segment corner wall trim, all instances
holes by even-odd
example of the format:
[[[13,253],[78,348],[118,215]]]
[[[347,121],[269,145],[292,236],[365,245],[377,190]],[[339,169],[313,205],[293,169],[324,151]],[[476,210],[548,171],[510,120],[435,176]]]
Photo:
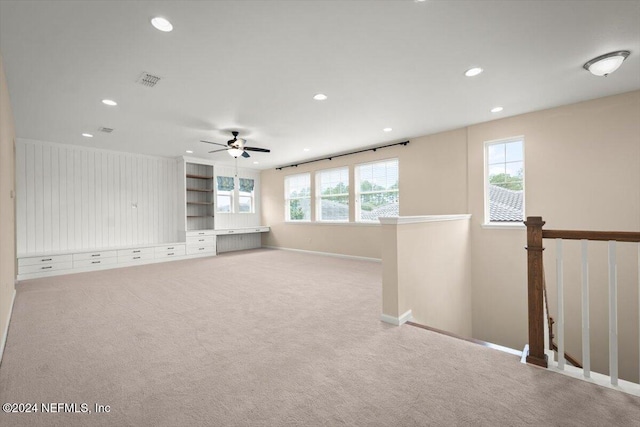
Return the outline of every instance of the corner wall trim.
[[[339,258],[359,260],[365,261],[376,262],[381,262],[382,260],[377,258],[365,257],[348,255],[342,254],[314,251],[298,249],[273,246],[262,246],[262,248],[274,249],[281,250],[304,253],[320,255],[335,257]]]
[[[7,322],[5,330],[3,332],[2,339],[0,343],[0,364],[1,364],[8,335],[9,327],[11,319],[14,304],[15,300],[16,292],[15,288],[14,288],[10,307],[7,318]]]
[[[397,326],[399,326],[403,324],[412,319],[412,311],[408,310],[398,318],[388,315],[387,315],[383,313],[381,316],[381,321]]]

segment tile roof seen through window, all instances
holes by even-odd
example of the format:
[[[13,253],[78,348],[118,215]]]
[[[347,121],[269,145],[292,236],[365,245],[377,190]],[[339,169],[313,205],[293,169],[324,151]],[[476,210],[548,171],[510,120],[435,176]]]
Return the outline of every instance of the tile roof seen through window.
[[[490,222],[518,222],[523,221],[523,190],[516,191],[489,184],[490,214]]]

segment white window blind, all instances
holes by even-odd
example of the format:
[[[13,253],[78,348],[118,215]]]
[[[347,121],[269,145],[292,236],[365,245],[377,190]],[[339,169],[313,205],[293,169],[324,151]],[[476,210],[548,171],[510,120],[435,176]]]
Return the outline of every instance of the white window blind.
[[[338,169],[324,170],[317,172],[316,176],[317,208],[317,219],[320,221],[349,221],[349,171],[348,167]]]

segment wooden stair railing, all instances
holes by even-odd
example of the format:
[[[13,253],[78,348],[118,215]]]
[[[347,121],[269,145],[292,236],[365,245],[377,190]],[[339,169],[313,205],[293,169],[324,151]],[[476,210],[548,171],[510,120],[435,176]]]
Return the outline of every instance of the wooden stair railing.
[[[527,228],[527,243],[528,309],[529,353],[526,358],[526,362],[547,368],[548,364],[544,346],[544,316],[545,288],[543,258],[543,239],[591,240],[617,242],[640,242],[640,232],[616,232],[594,231],[564,230],[542,230],[545,222],[539,217],[528,217],[524,223]],[[612,377],[612,384],[617,383],[617,378]],[[573,364],[569,358],[565,356],[568,361]],[[549,345],[553,347],[552,340]]]

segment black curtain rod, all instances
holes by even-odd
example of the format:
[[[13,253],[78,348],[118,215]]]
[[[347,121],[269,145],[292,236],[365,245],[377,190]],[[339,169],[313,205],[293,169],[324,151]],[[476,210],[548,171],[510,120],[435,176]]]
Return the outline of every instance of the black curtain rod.
[[[377,147],[360,150],[331,156],[298,163],[280,167],[277,167],[276,170],[281,170],[285,168],[294,167],[299,167],[297,166],[325,160],[331,160],[334,158],[336,158],[356,154],[371,151],[375,152],[379,149],[381,149],[400,145],[405,146],[411,142],[408,140],[406,141],[400,142],[381,146]]]

